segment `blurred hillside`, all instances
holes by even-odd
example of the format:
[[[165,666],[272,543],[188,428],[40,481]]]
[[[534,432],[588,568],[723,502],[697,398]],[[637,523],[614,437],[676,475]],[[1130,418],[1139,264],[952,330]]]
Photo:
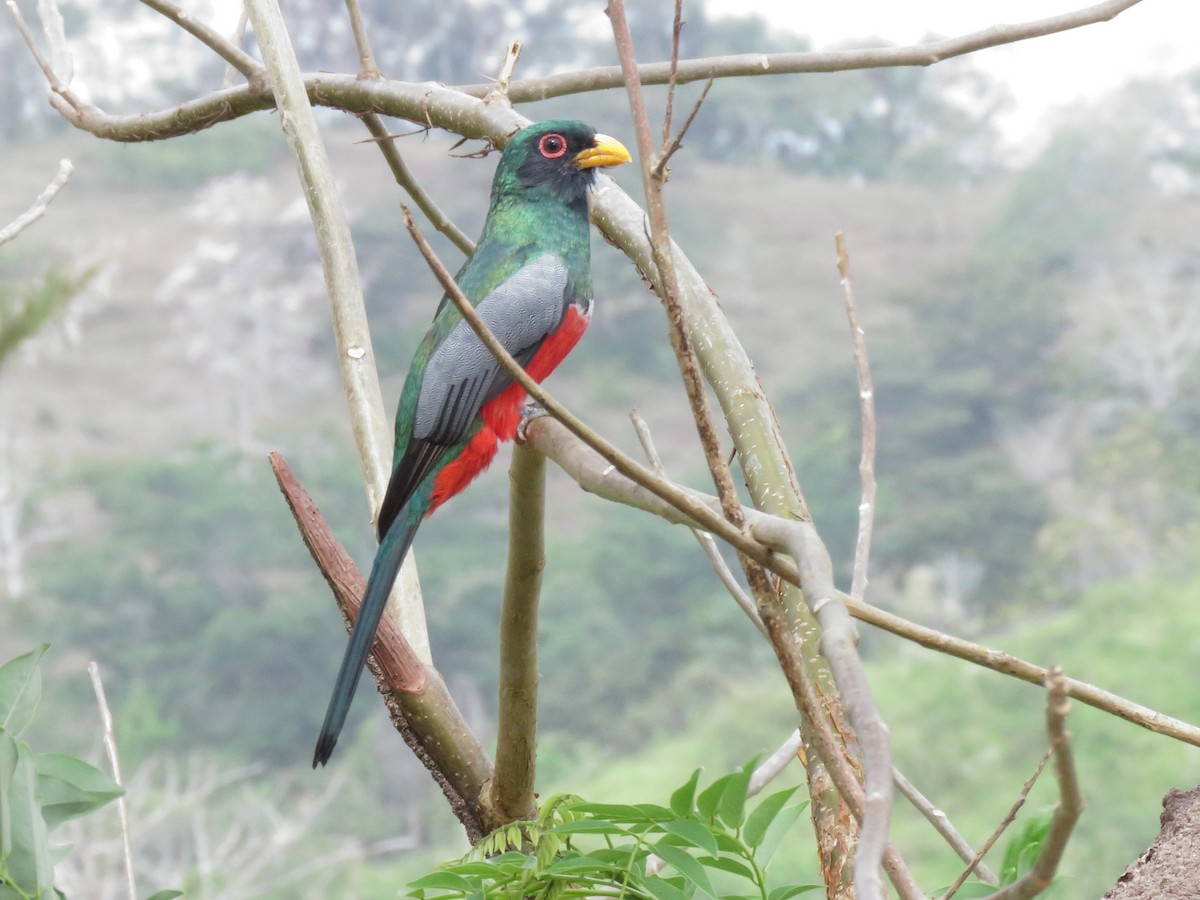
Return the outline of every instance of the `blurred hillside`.
[[[1066,111],[1028,166],[1007,167],[986,113],[1003,100],[967,68],[811,78],[788,85],[718,85],[668,186],[674,234],[715,289],[775,404],[802,484],[839,566],[850,560],[858,500],[858,398],[833,254],[833,232],[846,233],[874,370],[880,419],[880,498],[871,600],[923,622],[1022,646],[1040,663],[1068,659],[1071,672],[1186,718],[1200,713],[1177,689],[1196,669],[1194,582],[1200,495],[1200,271],[1197,266],[1200,76],[1131,85],[1094,106]],[[5,659],[50,638],[54,716],[41,724],[65,749],[90,750],[98,734],[81,663],[96,658],[106,673],[127,769],[144,771],[147,796],[193,780],[213,800],[210,828],[230,827],[249,807],[312,812],[311,829],[282,851],[322,859],[368,897],[397,871],[355,865],[403,849],[452,846],[454,828],[423,772],[393,766],[402,748],[370,703],[359,703],[341,774],[307,775],[311,740],[345,637],[270,477],[264,454],[280,448],[362,565],[373,545],[347,429],[319,267],[303,201],[276,122],[264,114],[161,145],[117,146],[47,126],[0,145],[0,221],[23,208],[66,155],[77,172],[44,221],[0,252],[0,285],[100,266],[84,296],[0,372],[0,500],[14,525],[0,534],[0,651]],[[730,766],[787,734],[791,715],[765,647],[713,580],[687,533],[593,499],[553,472],[542,647],[543,778],[559,788],[602,792],[681,783],[693,765]],[[1020,686],[1020,723],[993,690],[967,697],[975,678],[874,632],[864,636],[903,761],[952,813],[980,829],[1005,807],[1039,751],[1040,697]],[[563,401],[635,455],[629,408],[647,418],[673,478],[708,487],[657,302],[617,251],[595,241],[597,314],[586,340],[549,385]],[[494,705],[495,625],[506,540],[504,459],[490,474],[426,525],[417,546],[436,658],[464,709],[487,732]],[[326,138],[355,234],[388,406],[440,293],[401,225],[402,194],[356,123],[327,117]],[[1097,761],[1144,759],[1130,727],[1083,717],[1080,752],[1093,773],[1091,827],[1073,852],[1111,860],[1086,889],[1106,885],[1152,836],[1162,789],[1196,781],[1196,755],[1172,748],[1117,779]],[[470,235],[481,224],[494,159],[458,158],[444,135],[403,137],[400,148],[431,194]],[[568,112],[624,138],[627,119],[615,94],[536,105],[532,117]],[[773,37],[749,19],[738,28],[695,28],[696,53],[769,46]],[[724,731],[705,739],[697,698],[722,697],[733,683],[739,702],[711,717]],[[634,193],[635,172],[617,171],[617,182]],[[434,241],[449,264],[458,251]]]

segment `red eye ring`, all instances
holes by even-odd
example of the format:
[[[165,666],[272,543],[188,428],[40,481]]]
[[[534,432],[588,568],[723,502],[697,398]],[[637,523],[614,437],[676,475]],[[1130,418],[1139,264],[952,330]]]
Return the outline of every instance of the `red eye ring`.
[[[562,135],[555,133],[542,136],[538,145],[539,152],[547,159],[554,159],[562,157],[566,153],[567,147],[567,143],[565,139]]]

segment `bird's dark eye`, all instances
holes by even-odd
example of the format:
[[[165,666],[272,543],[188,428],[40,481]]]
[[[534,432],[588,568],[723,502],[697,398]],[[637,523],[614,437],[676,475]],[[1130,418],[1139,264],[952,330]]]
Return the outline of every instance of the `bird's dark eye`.
[[[553,159],[563,156],[567,149],[565,139],[560,134],[548,134],[541,138],[538,145],[540,153],[546,158]]]

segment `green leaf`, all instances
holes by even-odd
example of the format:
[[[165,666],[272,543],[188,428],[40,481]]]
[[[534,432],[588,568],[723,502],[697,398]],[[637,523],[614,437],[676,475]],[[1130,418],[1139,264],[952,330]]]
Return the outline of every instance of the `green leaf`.
[[[470,892],[473,888],[473,883],[463,876],[447,871],[436,871],[408,883],[408,887],[415,890],[437,889],[457,892],[465,894]]]
[[[791,806],[786,806],[775,818],[767,830],[758,847],[754,849],[754,857],[760,867],[766,868],[789,832],[809,804],[806,800]]]
[[[147,900],[176,900],[176,898],[184,897],[184,892],[177,890],[169,889],[158,891]]]
[[[38,791],[47,827],[52,828],[64,821],[80,816],[103,806],[124,794],[124,790],[102,772],[84,761],[62,754],[43,753],[36,756]]]
[[[707,872],[702,864],[694,857],[681,848],[660,841],[653,848],[653,852],[674,868],[688,881],[711,897],[716,896]]]
[[[0,846],[0,871],[4,871],[11,884],[28,895],[39,897],[51,888],[53,869],[49,854],[46,827],[37,797],[37,774],[33,753],[26,744],[16,741],[7,733],[0,731]]]
[[[570,805],[570,810],[586,813],[597,819],[613,822],[634,823],[654,821],[654,816],[649,814],[640,806],[625,804],[612,804],[583,802]]]
[[[697,821],[690,819],[681,819],[664,823],[662,829],[667,833],[678,837],[690,845],[706,851],[715,856],[718,852],[717,840],[709,829]]]
[[[586,855],[577,857],[558,860],[542,871],[544,875],[576,875],[589,872],[595,872],[600,877],[608,878],[614,868],[610,862],[592,855]]]
[[[742,827],[745,817],[745,808],[749,783],[755,766],[755,761],[753,760],[731,774],[728,781],[721,795],[718,810],[718,815],[727,826],[734,829]]]
[[[786,804],[797,791],[799,787],[794,787],[773,794],[763,799],[747,818],[742,836],[747,845],[753,848],[760,845],[769,827]]]
[[[728,783],[732,777],[731,773],[718,778],[698,795],[696,799],[696,807],[700,814],[710,820],[716,818],[722,795]]]
[[[688,900],[686,893],[670,881],[657,876],[646,878],[643,884],[647,891],[658,900]]]
[[[0,727],[15,737],[19,737],[32,718],[41,697],[41,679],[38,663],[50,644],[43,644],[30,652],[14,659],[0,667]]]
[[[718,869],[753,881],[755,877],[750,867],[738,859],[724,856],[701,857],[700,860],[706,867]]]
[[[693,814],[695,810],[695,796],[698,782],[702,769],[697,768],[686,783],[673,792],[669,801],[670,808],[676,815],[685,817]]]
[[[593,834],[608,834],[628,836],[630,832],[626,826],[618,824],[605,820],[595,820],[588,819],[561,823],[547,830],[549,833],[556,834],[588,833]]]
[[[786,885],[774,888],[768,895],[768,900],[788,900],[797,895],[817,890],[824,890],[825,884],[817,884],[809,883],[805,884]]]

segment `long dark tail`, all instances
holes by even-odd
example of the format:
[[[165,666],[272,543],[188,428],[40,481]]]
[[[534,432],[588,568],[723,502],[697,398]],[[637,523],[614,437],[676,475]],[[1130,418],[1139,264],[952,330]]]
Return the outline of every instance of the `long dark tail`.
[[[411,515],[407,504],[394,518],[378,549],[362,600],[359,613],[354,622],[315,749],[313,767],[325,764],[330,758],[347,715],[387,600],[399,570],[422,519],[421,515]]]

